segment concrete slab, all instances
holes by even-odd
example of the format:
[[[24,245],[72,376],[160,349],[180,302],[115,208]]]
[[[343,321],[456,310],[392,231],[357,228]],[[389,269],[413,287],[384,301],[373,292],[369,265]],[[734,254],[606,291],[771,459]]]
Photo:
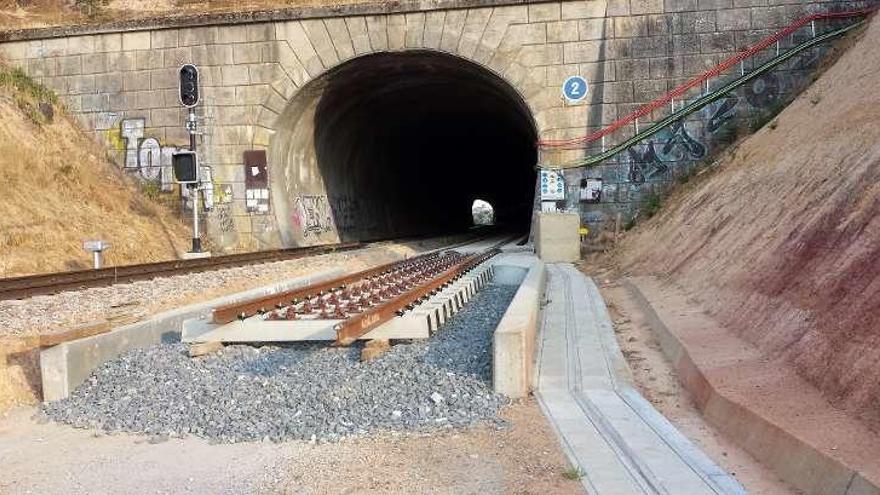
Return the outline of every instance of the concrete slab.
[[[545,262],[573,262],[580,259],[580,240],[579,229],[581,220],[579,214],[569,213],[540,213],[537,215],[535,244],[538,256]]]
[[[185,260],[198,259],[210,258],[212,256],[211,252],[186,252],[181,254],[181,258]]]
[[[745,494],[744,490],[733,477],[723,471],[646,402],[633,386],[627,365],[616,343],[607,310],[595,284],[569,264],[548,264],[547,304],[543,311],[534,381],[538,400],[559,435],[572,463],[586,471],[582,482],[590,493],[607,494]]]
[[[184,322],[181,337],[182,342],[204,342],[243,343],[267,342],[333,341],[337,338],[334,326],[344,320],[266,320],[261,314],[243,320],[215,326],[208,318],[197,318]],[[402,316],[396,317],[360,337],[359,340],[420,339],[429,338],[432,332],[437,330],[441,323],[441,308],[451,297],[459,302],[455,310],[462,308],[491,277],[492,267],[487,264],[474,269],[440,293],[430,298]]]

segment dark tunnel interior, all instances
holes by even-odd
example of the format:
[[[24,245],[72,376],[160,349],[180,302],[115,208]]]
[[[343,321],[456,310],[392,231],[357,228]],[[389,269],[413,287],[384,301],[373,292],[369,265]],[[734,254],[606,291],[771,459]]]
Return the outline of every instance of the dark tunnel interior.
[[[315,111],[314,136],[316,158],[340,237],[344,241],[462,231],[474,224],[471,209],[474,199],[487,200],[495,209],[496,222],[505,229],[527,231],[531,216],[535,183],[536,135],[533,120],[524,102],[510,85],[486,69],[456,57],[432,52],[380,53],[354,59],[328,74],[325,88]]]

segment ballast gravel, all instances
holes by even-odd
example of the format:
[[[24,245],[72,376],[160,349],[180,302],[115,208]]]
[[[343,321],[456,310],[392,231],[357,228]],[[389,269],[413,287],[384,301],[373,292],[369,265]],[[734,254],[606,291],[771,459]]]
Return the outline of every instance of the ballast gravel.
[[[217,354],[190,359],[185,344],[164,344],[129,352],[97,369],[69,398],[44,405],[43,412],[56,421],[101,432],[132,432],[150,435],[151,441],[161,441],[170,437],[194,435],[217,442],[305,440],[332,441],[343,437],[387,431],[422,431],[469,426],[481,422],[504,424],[496,415],[507,400],[491,389],[491,335],[517,289],[513,286],[489,285],[430,339],[394,345],[388,352],[369,362],[360,362],[360,346],[336,348],[323,344],[299,344],[287,346],[229,346]]]

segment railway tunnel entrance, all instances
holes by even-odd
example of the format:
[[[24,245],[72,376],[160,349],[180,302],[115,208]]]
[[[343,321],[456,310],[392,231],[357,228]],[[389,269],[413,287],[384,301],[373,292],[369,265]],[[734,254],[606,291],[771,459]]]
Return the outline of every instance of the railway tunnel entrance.
[[[497,225],[526,230],[531,218],[535,182],[536,132],[531,113],[515,89],[494,73],[472,62],[450,55],[427,51],[370,54],[346,62],[306,85],[291,101],[279,119],[270,152],[273,174],[273,198],[282,239],[287,246],[336,240],[349,241],[462,231],[473,225],[472,206],[475,199],[484,199],[492,204]]]

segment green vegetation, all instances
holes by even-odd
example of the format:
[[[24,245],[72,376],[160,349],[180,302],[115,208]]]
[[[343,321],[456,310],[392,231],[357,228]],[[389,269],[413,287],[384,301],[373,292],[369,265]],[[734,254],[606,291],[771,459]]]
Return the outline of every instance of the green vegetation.
[[[108,2],[108,0],[76,0],[75,3],[76,7],[87,16],[90,20],[100,20],[105,13],[103,8]]]
[[[679,175],[676,178],[677,182],[683,185],[690,181],[696,174],[697,170],[697,166],[690,166]]]
[[[58,101],[57,95],[51,90],[30,78],[21,68],[10,68],[0,65],[0,88],[6,89],[12,93],[12,98],[16,105],[31,122],[37,125],[51,123],[54,117],[54,106]]]
[[[47,102],[53,104],[57,104],[58,100],[57,95],[51,90],[39,83],[35,81],[20,68],[12,68],[0,66],[0,87],[14,89],[30,98],[39,102]]]
[[[586,473],[578,466],[574,466],[576,467],[571,467],[563,471],[562,474],[563,477],[569,480],[578,480],[583,477]]]
[[[161,189],[159,183],[154,181],[144,181],[141,186],[143,194],[150,200],[155,201],[159,200],[161,195]]]
[[[643,201],[642,211],[646,219],[653,217],[658,212],[662,206],[662,199],[661,195],[654,191],[646,194]]]

